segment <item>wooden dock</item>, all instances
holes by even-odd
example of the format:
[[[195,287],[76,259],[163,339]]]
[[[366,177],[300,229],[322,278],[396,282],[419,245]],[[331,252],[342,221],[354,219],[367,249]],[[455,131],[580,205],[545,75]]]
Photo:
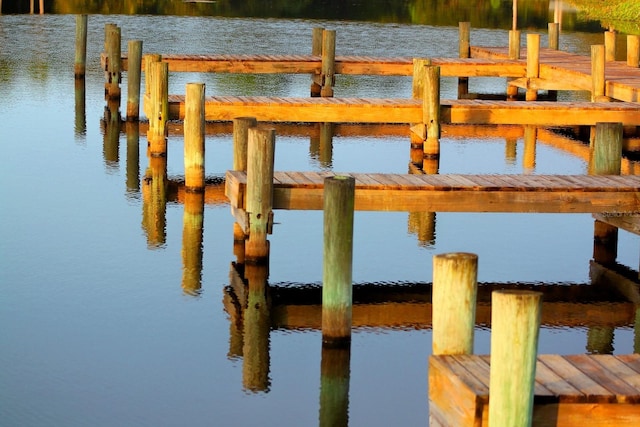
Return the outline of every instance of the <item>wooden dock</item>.
[[[247,96],[210,96],[205,98],[205,121],[231,121],[237,117],[255,117],[258,121],[271,122],[322,122],[345,123],[423,123],[423,100],[413,99],[344,98],[316,98]],[[465,100],[441,100],[441,122],[445,124],[508,125],[563,126],[576,125],[594,125],[598,122],[619,122],[626,126],[640,126],[640,103],[580,102],[543,102]],[[169,120],[184,120],[185,102],[183,95],[169,95]],[[145,96],[145,111],[148,116],[149,98]]]
[[[345,173],[355,178],[355,210],[421,212],[528,212],[561,213],[640,213],[640,176],[532,175],[445,175],[373,174]],[[333,172],[274,172],[273,209],[312,210],[321,210],[323,205],[323,182],[326,177],[340,174]],[[225,193],[233,208],[243,210],[245,205],[246,172],[227,171]]]
[[[539,355],[537,359],[533,416],[533,426],[636,426],[640,415],[640,354],[624,355]],[[444,356],[429,356],[429,389],[431,426],[488,426],[488,416],[490,356],[466,355],[448,355]]]

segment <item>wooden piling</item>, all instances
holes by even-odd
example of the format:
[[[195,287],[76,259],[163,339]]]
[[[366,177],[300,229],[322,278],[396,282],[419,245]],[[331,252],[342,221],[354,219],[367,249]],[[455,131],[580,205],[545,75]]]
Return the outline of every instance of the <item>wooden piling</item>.
[[[540,60],[540,34],[527,34],[527,61],[526,76],[528,80],[539,78]],[[534,89],[526,89],[526,101],[533,101],[537,100],[537,91]]]
[[[126,119],[128,121],[136,121],[139,119],[140,103],[141,77],[142,47],[143,42],[140,40],[132,40],[128,42],[128,59],[127,82],[127,96]]]
[[[477,255],[470,253],[460,253],[453,253],[439,254],[433,257],[432,318],[432,354],[440,355],[473,354],[473,349],[477,288]]]
[[[491,363],[490,376],[489,427],[509,427],[531,426],[532,420],[536,363],[542,301],[542,293],[531,291],[500,290],[492,292],[491,339]]]
[[[87,15],[76,15],[76,26],[75,49],[74,70],[75,78],[77,79],[85,77],[86,67],[86,58],[87,36],[87,23],[88,19]]]
[[[322,56],[323,34],[325,28],[319,27],[315,27],[312,31],[312,49],[311,54],[315,56]],[[322,79],[321,74],[313,74],[311,79],[310,96],[313,97],[321,97]]]
[[[157,62],[161,62],[162,58],[161,54],[147,54],[142,58],[144,59],[145,75],[145,90],[144,92],[145,96],[150,97],[151,95],[151,89],[153,85],[152,82],[152,73],[151,69],[153,63]]]
[[[423,121],[426,132],[426,138],[423,149],[423,153],[424,159],[439,159],[440,151],[440,94],[440,67],[429,65],[425,67],[425,75],[423,93]]]
[[[600,102],[609,100],[606,96],[605,88],[606,83],[605,78],[605,45],[591,45],[591,63],[592,85],[591,102]]]
[[[412,124],[410,135],[410,155],[411,163],[419,170],[423,169],[424,149],[424,142],[426,138],[426,127],[424,123]],[[424,87],[426,76],[426,65],[431,65],[431,60],[427,58],[413,58],[412,91],[412,98],[417,99],[424,99]]]
[[[333,97],[334,92],[333,87],[335,83],[335,54],[336,32],[335,30],[324,30],[322,37],[322,60],[321,83],[321,97]]]
[[[548,45],[549,49],[558,50],[559,48],[559,23],[555,22],[553,23],[548,23]]]
[[[120,99],[121,93],[120,89],[121,75],[121,29],[115,24],[110,23],[105,25],[105,51],[107,55],[105,73],[105,99]]]
[[[233,170],[247,172],[247,158],[248,136],[249,127],[250,128],[257,126],[257,120],[252,117],[241,117],[233,119]]]
[[[627,35],[627,65],[636,68],[640,67],[640,35]]]
[[[323,345],[334,347],[342,347],[348,345],[351,339],[352,313],[352,267],[355,182],[354,177],[335,176],[324,179],[324,242],[323,265],[322,306],[322,333]]]
[[[459,58],[470,58],[470,22],[459,22]],[[469,91],[469,79],[466,77],[459,77],[458,80],[458,99],[464,98],[468,95]]]
[[[521,31],[513,29],[509,31],[509,59],[516,60],[520,60]],[[518,93],[518,87],[514,85],[507,84],[506,92],[507,100],[513,100],[517,99]],[[514,79],[506,79],[509,81]]]
[[[592,154],[591,156],[592,162],[589,168],[590,173],[596,175],[619,175],[621,171],[622,151],[623,127],[621,123],[597,123],[595,127],[595,135],[592,146],[590,147]]]
[[[205,100],[205,83],[189,83],[186,85],[185,104],[184,135],[184,152],[185,186],[187,191],[192,191],[203,192],[205,185],[205,112],[204,104]]]
[[[151,107],[152,115],[149,119],[149,129],[148,133],[149,151],[152,156],[167,156],[167,123],[169,115],[168,112],[168,64],[165,62],[155,62],[151,64],[151,79],[152,83],[151,92]]]
[[[252,127],[248,131],[246,206],[246,213],[249,225],[249,237],[245,244],[245,262],[259,264],[268,263],[269,247],[267,237],[271,232],[273,217],[272,207],[273,203],[273,184],[275,137],[275,129],[269,128]]]
[[[615,61],[616,53],[616,35],[615,31],[609,30],[604,32],[605,59],[606,62],[610,62]]]

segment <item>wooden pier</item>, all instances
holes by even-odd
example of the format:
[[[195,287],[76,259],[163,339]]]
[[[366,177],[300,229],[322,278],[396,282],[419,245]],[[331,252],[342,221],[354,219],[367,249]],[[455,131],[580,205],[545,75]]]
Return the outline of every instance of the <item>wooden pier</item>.
[[[640,212],[640,176],[530,175],[451,175],[374,174],[344,173],[356,179],[355,209],[383,211],[482,212],[611,213]],[[273,209],[322,210],[323,181],[326,177],[336,175],[336,172],[274,172]],[[245,209],[246,172],[227,171],[225,192],[233,209]]]
[[[640,354],[622,355],[539,355],[537,359],[534,396],[533,425],[540,426],[636,426],[640,417]],[[490,356],[470,355],[441,355],[429,357],[429,387],[431,426],[488,426]]]

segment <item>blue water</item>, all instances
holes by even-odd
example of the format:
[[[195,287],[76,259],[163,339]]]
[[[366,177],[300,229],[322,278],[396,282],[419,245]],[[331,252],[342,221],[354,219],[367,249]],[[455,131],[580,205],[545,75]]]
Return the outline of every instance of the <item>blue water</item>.
[[[137,16],[90,16],[85,128],[76,124],[73,69],[74,16],[0,16],[0,367],[0,423],[4,426],[43,426],[314,425],[318,423],[320,382],[321,336],[317,330],[274,330],[270,331],[269,389],[262,392],[247,391],[242,382],[243,360],[230,353],[230,319],[223,307],[224,288],[229,284],[229,266],[234,259],[232,221],[228,206],[206,206],[204,222],[202,288],[196,297],[182,292],[182,205],[169,203],[166,210],[166,241],[158,247],[150,247],[142,226],[142,196],[126,186],[127,135],[120,134],[118,162],[105,160],[100,121],[103,115],[103,74],[98,65],[105,22],[115,22],[122,27],[123,40],[142,38],[145,52],[180,53],[308,53],[312,27],[321,26],[338,30],[337,53],[379,56],[456,56],[457,28],[362,23]],[[355,216],[353,278],[356,283],[387,282],[431,282],[431,256],[442,252],[463,251],[479,254],[479,281],[588,284],[593,247],[593,220],[590,215],[437,214],[435,245],[422,245],[408,229],[408,213],[357,212]],[[427,361],[431,344],[430,330],[356,329],[350,351],[349,422],[352,426],[425,425],[427,421]],[[319,284],[322,279],[322,213],[277,211],[271,243],[270,283]],[[405,173],[410,156],[407,137],[334,137],[332,170]],[[504,138],[443,138],[441,173],[522,173],[523,141],[518,141],[516,161],[505,160]],[[183,93],[186,81],[205,81],[208,94],[308,95],[309,76],[247,76],[171,75],[170,93]],[[406,78],[338,77],[335,96],[409,97],[411,82]],[[276,152],[276,170],[316,170],[323,167],[309,153],[309,137],[279,137]],[[544,328],[540,334],[540,353],[585,353],[586,328]],[[585,161],[538,143],[535,173],[586,174]],[[222,175],[231,165],[231,135],[207,135],[206,167],[209,175]],[[620,231],[617,261],[637,271],[639,237]],[[171,177],[183,174],[181,137],[173,135],[169,141],[168,172]],[[634,329],[629,325],[615,329],[614,352],[633,352]],[[472,44],[506,44],[504,31],[480,29],[472,31]],[[591,34],[567,34],[560,45],[570,50],[588,52]],[[505,82],[495,79],[472,83],[487,92],[502,92]],[[489,331],[477,330],[476,353],[489,352]],[[147,168],[146,139],[140,136],[140,175]],[[456,89],[454,80],[443,82],[443,96],[452,97]]]

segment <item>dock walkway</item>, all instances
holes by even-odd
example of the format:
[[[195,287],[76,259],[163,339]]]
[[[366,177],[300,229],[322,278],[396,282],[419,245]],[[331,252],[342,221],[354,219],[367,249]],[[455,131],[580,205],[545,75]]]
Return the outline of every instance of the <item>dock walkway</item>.
[[[538,355],[534,396],[533,425],[540,426],[586,425],[591,426],[636,426],[640,413],[640,354],[621,355]],[[429,383],[430,409],[432,426],[488,426],[488,415],[490,364],[490,356],[466,355],[429,356]]]
[[[426,212],[528,212],[551,213],[640,213],[640,176],[538,175],[430,175],[344,173],[355,178],[355,210]],[[334,172],[274,172],[273,209],[310,210],[322,210],[324,178],[338,174]],[[225,193],[234,209],[245,209],[246,172],[227,171]]]

